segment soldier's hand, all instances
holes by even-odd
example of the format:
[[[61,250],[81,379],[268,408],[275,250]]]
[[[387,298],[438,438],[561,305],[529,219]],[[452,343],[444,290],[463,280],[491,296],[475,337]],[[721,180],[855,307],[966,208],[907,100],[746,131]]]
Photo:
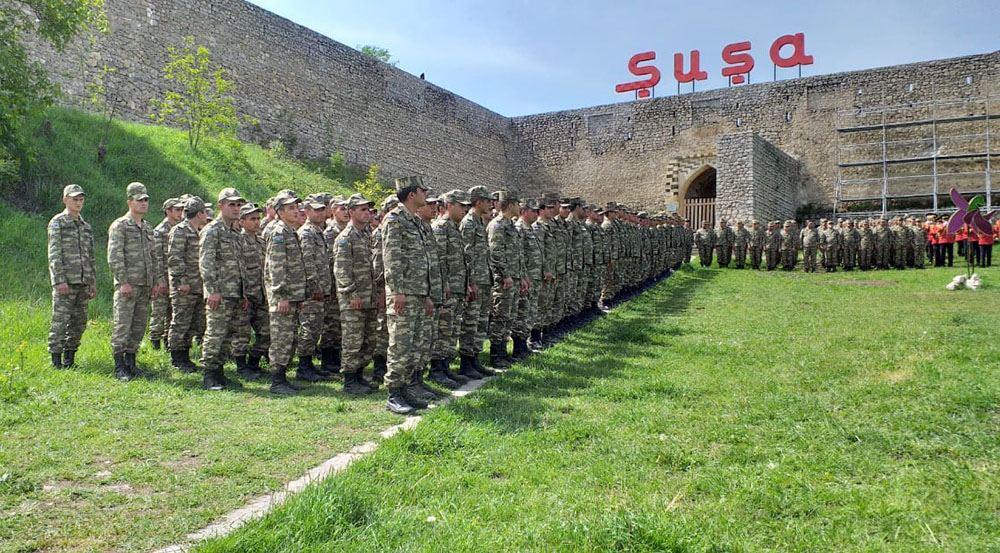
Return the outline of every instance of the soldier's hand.
[[[317,292],[313,294],[312,299],[316,301],[323,301],[324,299],[324,294],[321,292]]]
[[[215,293],[210,295],[207,299],[207,305],[209,309],[214,311],[219,307],[221,303],[222,297],[220,293]]]
[[[59,295],[65,295],[69,294],[70,290],[70,286],[66,283],[61,283],[55,286],[56,290]]]
[[[402,314],[405,309],[406,302],[406,298],[405,294],[393,294],[393,309],[396,314]]]
[[[88,290],[88,299],[94,299],[96,296],[97,292],[96,287],[95,285],[91,285]]]
[[[430,298],[426,298],[425,301],[425,314],[428,316],[432,316],[434,311],[434,306],[433,302]]]
[[[478,287],[474,284],[470,284],[467,289],[467,301],[475,301],[478,296]]]
[[[554,280],[554,275],[550,272],[546,272],[544,276],[544,279],[549,282],[555,281]]]
[[[520,290],[522,294],[527,292],[530,288],[530,282],[527,278],[523,278],[522,277],[521,282]]]
[[[120,286],[119,290],[122,296],[130,298],[133,294],[133,290],[132,286],[128,283],[124,283]]]
[[[505,277],[502,281],[502,288],[506,290],[512,288],[513,284],[513,279],[510,277]]]
[[[242,310],[245,312],[249,311],[250,307],[250,301],[246,298],[244,298],[242,302]]]
[[[277,313],[282,315],[290,313],[290,302],[287,300],[279,300],[276,311]]]
[[[451,286],[445,285],[444,290],[444,296],[445,300],[449,300],[451,296],[451,292],[450,287]]]
[[[178,287],[178,292],[182,295],[187,295],[191,290],[191,286],[186,284]]]
[[[353,297],[350,302],[352,309],[362,309],[363,305],[363,300],[359,297]]]

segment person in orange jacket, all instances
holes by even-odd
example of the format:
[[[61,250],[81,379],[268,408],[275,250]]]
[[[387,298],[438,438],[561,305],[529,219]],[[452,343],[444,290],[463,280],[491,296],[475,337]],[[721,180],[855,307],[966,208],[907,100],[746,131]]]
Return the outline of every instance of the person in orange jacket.
[[[979,260],[979,264],[984,267],[990,267],[992,263],[992,249],[996,236],[1000,230],[1000,221],[993,228],[993,232],[989,233],[979,233],[978,240]]]
[[[956,239],[956,235],[948,232],[947,223],[941,220],[938,224],[938,244],[939,250],[937,256],[939,260],[938,266],[944,266],[946,262],[948,267],[953,267],[954,248],[953,245]]]

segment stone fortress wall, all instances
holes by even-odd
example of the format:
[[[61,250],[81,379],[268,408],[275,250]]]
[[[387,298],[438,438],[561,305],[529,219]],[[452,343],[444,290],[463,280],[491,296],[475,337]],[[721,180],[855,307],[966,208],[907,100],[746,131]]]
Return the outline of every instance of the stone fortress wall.
[[[86,97],[85,87],[103,63],[122,64],[128,77],[123,118],[147,122],[149,100],[164,91],[161,73],[169,46],[179,44],[188,35],[209,48],[234,82],[238,110],[260,121],[245,137],[260,142],[278,138],[294,144],[294,152],[318,158],[340,150],[352,163],[381,165],[384,178],[420,173],[438,190],[482,184],[492,189],[510,186],[528,195],[552,189],[598,203],[615,200],[654,211],[683,208],[686,189],[698,174],[711,167],[718,171],[718,210],[727,216],[788,217],[801,205],[832,206],[838,170],[837,110],[1000,95],[1000,52],[876,69],[770,82],[529,116],[507,118],[408,73],[369,58],[344,45],[241,0],[107,0],[110,33],[92,44],[81,40],[62,56],[38,45],[32,53],[44,59],[73,104]],[[1000,123],[992,122],[999,137]]]

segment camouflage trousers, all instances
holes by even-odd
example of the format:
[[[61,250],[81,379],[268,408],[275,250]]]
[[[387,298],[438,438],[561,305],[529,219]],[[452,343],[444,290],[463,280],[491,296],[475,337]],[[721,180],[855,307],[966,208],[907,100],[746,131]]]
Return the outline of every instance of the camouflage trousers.
[[[925,263],[926,248],[921,245],[914,245],[913,252],[913,264],[915,268],[923,268]]]
[[[216,309],[206,309],[206,327],[202,347],[202,356],[201,361],[206,368],[221,368],[232,352],[231,346],[239,325],[245,315],[243,298],[223,298]]]
[[[324,312],[323,329],[319,342],[319,348],[324,349],[331,348],[338,349],[342,349],[342,341],[343,335],[342,330],[343,326],[341,320],[341,308],[336,294],[333,294],[326,300]]]
[[[288,368],[295,352],[301,307],[300,302],[290,302],[289,313],[281,314],[274,309],[269,310],[269,332],[271,340],[269,350],[269,360],[272,367]]]
[[[579,313],[584,309],[589,301],[591,291],[593,272],[593,265],[584,265],[578,274],[577,287],[577,291],[573,298],[573,313]]]
[[[612,299],[618,291],[616,291],[617,275],[617,263],[612,262],[611,267],[605,269],[602,280],[602,284],[600,292],[600,301],[608,301]]]
[[[565,275],[565,284],[562,291],[562,300],[560,306],[562,310],[559,319],[574,315],[575,300],[577,291],[578,279],[579,278],[578,271],[574,270],[568,270]]]
[[[892,248],[893,256],[893,266],[897,268],[906,268],[906,254],[907,254],[905,246],[898,244],[893,244],[893,250]]]
[[[435,303],[434,312],[429,318],[424,337],[419,346],[420,355],[417,363],[415,367],[420,370],[426,367],[433,356],[433,350],[438,334],[438,327],[440,323],[440,310],[443,305]]]
[[[789,270],[793,269],[795,265],[795,255],[796,251],[794,249],[790,250],[786,250],[782,249],[784,250],[780,250],[780,254],[781,264],[784,269]]]
[[[492,307],[490,312],[489,333],[489,341],[504,342],[510,337],[512,328],[516,305],[520,294],[518,280],[516,279],[511,287],[504,289],[500,278],[496,278],[492,290]]]
[[[593,304],[599,302],[601,299],[601,293],[603,288],[604,278],[606,267],[599,265],[595,265],[593,268],[588,286],[587,300],[588,304]]]
[[[519,338],[528,338],[531,331],[536,325],[539,295],[539,288],[541,285],[542,280],[532,280],[528,292],[522,295],[518,296],[514,320],[512,328],[512,336]]]
[[[339,306],[339,320],[341,325],[342,345],[342,373],[359,373],[371,361],[375,351],[377,316],[376,309],[352,309],[346,306]]]
[[[374,355],[378,355],[385,356],[387,352],[389,339],[388,325],[384,299],[381,296],[375,299],[377,304],[376,311],[376,333],[374,347]]]
[[[300,310],[297,344],[297,353],[300,357],[305,356],[312,356],[316,353],[319,340],[323,333],[324,329],[327,300],[303,300]]]
[[[763,248],[759,247],[750,247],[750,259],[751,267],[756,270],[760,269],[761,263],[762,262]]]
[[[48,349],[50,353],[59,353],[78,350],[81,340],[87,324],[87,307],[89,300],[89,286],[85,284],[69,284],[69,293],[62,295],[58,294],[53,286],[52,295],[52,314],[48,342]]]
[[[409,384],[412,373],[420,361],[422,354],[421,348],[429,328],[430,319],[425,312],[425,304],[427,296],[406,295],[405,305],[398,310],[392,305],[393,299],[392,295],[387,296],[387,317],[389,332],[389,342],[387,354],[387,372],[384,379],[386,386],[391,389],[402,388]]]
[[[166,295],[161,295],[151,300],[151,318],[149,330],[149,336],[150,340],[159,340],[162,342],[167,342],[169,326],[172,317],[171,315],[170,298]]]
[[[563,318],[566,288],[566,273],[555,275],[555,280],[553,281],[552,294],[545,317],[547,325],[551,326],[556,324]]]
[[[437,330],[431,355],[432,359],[451,359],[455,356],[456,348],[461,330],[462,318],[465,309],[466,297],[461,294],[453,294],[441,307],[438,311],[437,322]]]
[[[555,296],[556,284],[555,280],[548,281],[544,280],[538,281],[537,297],[535,319],[534,327],[543,327],[550,324],[550,318],[551,306]]]
[[[772,270],[778,266],[779,260],[779,250],[774,248],[768,248],[765,250],[766,262],[766,270]]]
[[[135,353],[138,349],[144,334],[148,320],[151,295],[151,286],[132,286],[133,294],[127,297],[120,292],[120,287],[116,287],[113,298],[113,316],[111,338],[112,352],[116,354],[121,353]]]
[[[845,269],[852,269],[856,266],[857,256],[857,248],[853,246],[844,247],[843,254],[842,264]]]
[[[734,248],[735,264],[736,268],[741,269],[745,267],[747,252],[747,248],[744,246],[737,246]]]
[[[707,267],[711,266],[713,253],[712,248],[705,246],[699,246],[699,257],[700,263],[702,267]]]
[[[803,251],[803,262],[805,271],[815,272],[817,266],[816,262],[818,248],[811,246],[809,247],[805,247]]]
[[[716,245],[717,253],[717,259],[719,267],[728,267],[731,259],[732,251],[732,246],[726,245]]]
[[[833,247],[828,247],[826,252],[825,259],[827,268],[835,268],[839,265],[840,261],[840,253],[839,248]]]
[[[203,333],[205,326],[205,304],[202,294],[182,294],[174,290],[170,295],[171,309],[171,318],[168,336],[168,348],[172,351],[186,351],[190,349],[192,337]]]
[[[233,338],[232,345],[233,353],[238,356],[251,355],[262,356],[267,353],[270,345],[270,327],[268,305],[262,297],[258,299],[250,299],[248,309],[240,312],[240,320]],[[251,330],[253,331],[254,339],[253,347],[250,346]]]
[[[869,245],[862,245],[859,249],[859,267],[863,270],[867,270],[871,268],[874,256],[874,249]]]
[[[491,297],[489,289],[480,285],[478,299],[467,301],[461,323],[461,333],[459,341],[461,355],[475,355],[482,351],[490,323]]]

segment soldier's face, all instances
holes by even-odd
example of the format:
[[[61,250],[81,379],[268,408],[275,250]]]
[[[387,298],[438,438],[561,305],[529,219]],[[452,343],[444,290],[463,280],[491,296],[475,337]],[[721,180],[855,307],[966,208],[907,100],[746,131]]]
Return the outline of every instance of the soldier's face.
[[[467,212],[469,208],[461,203],[454,203],[448,204],[447,213],[450,219],[455,222],[459,222],[463,218]]]
[[[241,219],[241,223],[244,230],[245,230],[249,233],[257,233],[259,230],[261,221],[261,217],[259,213],[253,213]]]
[[[176,223],[180,221],[183,215],[183,208],[179,207],[173,207],[166,210],[165,215],[168,220],[172,223]]]
[[[63,200],[64,205],[69,213],[74,216],[78,215],[82,210],[86,198],[82,195],[79,195],[74,197],[68,196],[64,197]]]
[[[311,223],[316,224],[320,224],[326,221],[327,216],[326,207],[316,209],[311,207],[306,207],[306,215]]]
[[[128,206],[131,212],[136,214],[145,215],[148,211],[149,202],[148,198],[140,200],[136,199],[131,199],[127,201]]]
[[[220,209],[221,215],[224,220],[232,222],[239,218],[239,211],[242,204],[237,201],[225,201],[220,204]]]
[[[350,210],[351,221],[354,222],[355,226],[367,225],[371,220],[371,209],[367,206],[359,206]]]
[[[348,210],[346,206],[341,205],[333,208],[333,215],[335,220],[342,225],[346,224],[349,219],[349,215]]]

